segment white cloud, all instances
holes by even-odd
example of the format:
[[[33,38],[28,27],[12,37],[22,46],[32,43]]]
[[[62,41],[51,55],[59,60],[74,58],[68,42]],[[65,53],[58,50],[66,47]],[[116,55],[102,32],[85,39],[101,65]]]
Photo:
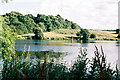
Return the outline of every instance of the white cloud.
[[[109,29],[117,28],[117,16],[118,18],[117,10],[118,10],[117,6],[118,0],[114,1],[116,0],[33,0],[16,0],[9,3],[3,7],[2,8],[6,7],[5,8],[4,13],[11,10],[15,10],[19,11],[23,13],[29,13],[34,14],[41,13],[39,14],[55,15],[59,14],[63,17],[73,21],[77,23],[82,27],[86,28],[90,28]],[[8,7],[9,6],[11,7]]]

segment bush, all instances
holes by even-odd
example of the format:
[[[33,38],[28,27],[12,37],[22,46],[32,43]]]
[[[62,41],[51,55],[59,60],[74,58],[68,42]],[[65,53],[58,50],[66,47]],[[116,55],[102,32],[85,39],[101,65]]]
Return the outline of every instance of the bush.
[[[51,63],[48,63],[48,67],[49,69],[48,70],[49,80],[64,80],[68,79],[68,69],[65,65],[61,63],[62,64],[57,64],[53,62],[49,62]]]
[[[101,80],[106,79],[107,80],[111,80],[115,79],[115,75],[114,77],[115,73],[114,70],[111,69],[109,64],[107,64],[106,59],[106,57],[101,46],[101,53],[99,53],[99,51],[97,47],[95,46],[96,47],[95,56],[92,61],[91,64],[90,68],[92,69],[89,71],[90,73],[89,77],[90,76],[89,78],[92,80]]]
[[[76,36],[80,36],[80,32],[78,32],[77,31]]]
[[[95,34],[91,34],[90,37],[91,38],[96,38],[96,35]]]
[[[41,29],[40,28],[36,28],[35,30],[34,28],[34,35],[35,33],[34,39],[41,40],[44,38],[43,35],[43,33]]]
[[[51,40],[55,40],[55,38],[51,38]]]
[[[120,38],[120,34],[118,34],[117,38]]]
[[[88,75],[88,73],[87,73],[88,69],[87,66],[89,62],[89,59],[87,57],[87,51],[85,48],[84,50],[80,49],[80,53],[77,58],[77,59],[73,65],[70,69],[70,79],[73,80],[83,80],[88,78],[87,74]]]
[[[81,29],[80,32],[76,33],[77,36],[81,36],[79,38],[79,40],[83,39],[82,40],[83,43],[87,43],[89,40],[89,36],[90,34],[88,30],[86,29]]]
[[[116,29],[116,34],[119,34],[120,33],[120,29]]]

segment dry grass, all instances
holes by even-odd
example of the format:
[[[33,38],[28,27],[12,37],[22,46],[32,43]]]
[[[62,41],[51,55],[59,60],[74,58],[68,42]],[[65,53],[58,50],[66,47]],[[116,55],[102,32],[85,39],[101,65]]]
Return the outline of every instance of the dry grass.
[[[116,35],[115,32],[106,31],[98,30],[89,30],[90,33],[96,34],[97,37],[95,38],[102,39],[106,39],[104,38],[109,39],[115,39],[117,37],[117,33]],[[58,34],[62,34],[68,36],[74,36],[75,37],[77,32],[81,31],[78,29],[61,29],[53,31]]]
[[[21,39],[25,39],[29,36],[34,36],[36,34],[32,33],[27,34],[17,35],[17,37]]]
[[[116,35],[115,32],[106,31],[98,30],[89,30],[89,32],[97,35],[97,37],[95,38],[102,39],[106,38],[109,39],[115,39],[117,37],[117,33]]]
[[[45,32],[43,33],[45,38],[63,38],[72,37],[76,37],[76,33],[80,31],[79,29],[58,29],[60,30],[56,30],[51,32]],[[96,34],[97,37],[95,38],[100,39],[115,39],[117,37],[117,33],[116,35],[115,32],[106,31],[98,30],[89,30],[90,33]],[[27,34],[19,35],[16,37],[22,38],[28,36],[34,36],[34,35],[32,32],[31,34]]]
[[[58,29],[60,30],[56,30],[51,32],[45,32],[43,33],[45,38],[49,38],[47,37],[52,38],[61,38],[72,37],[76,37],[76,32],[80,31],[79,30],[65,29]]]
[[[34,34],[32,33],[27,34],[17,35],[17,37],[26,36],[34,36]]]

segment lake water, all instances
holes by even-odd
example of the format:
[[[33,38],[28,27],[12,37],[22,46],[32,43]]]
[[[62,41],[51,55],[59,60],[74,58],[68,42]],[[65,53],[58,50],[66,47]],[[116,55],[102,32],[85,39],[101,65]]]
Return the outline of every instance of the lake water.
[[[45,40],[41,41],[33,40],[22,40],[18,39],[17,41],[16,39],[15,49],[18,51],[24,51],[22,50],[28,51],[29,46],[30,47],[29,51],[39,52],[40,51],[49,51],[53,50],[55,52],[64,52],[68,54],[64,56],[63,57],[63,61],[64,61],[69,64],[70,63],[76,59],[79,53],[80,49],[81,48],[85,48],[87,49],[88,57],[91,58],[94,56],[95,46],[96,45],[99,49],[99,51],[102,45],[104,52],[107,57],[105,58],[107,58],[107,62],[112,64],[111,65],[111,66],[115,66],[118,61],[118,52],[119,54],[118,50],[120,49],[118,49],[120,45],[119,46],[119,42],[115,41],[91,41],[91,43],[79,43],[75,41],[74,40],[71,44],[71,41],[51,41],[53,40],[49,41]]]

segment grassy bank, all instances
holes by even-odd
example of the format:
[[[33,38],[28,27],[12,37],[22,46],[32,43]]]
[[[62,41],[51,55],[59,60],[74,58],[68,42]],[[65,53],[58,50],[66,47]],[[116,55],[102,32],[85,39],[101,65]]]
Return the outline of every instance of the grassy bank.
[[[43,32],[44,36],[44,39],[49,40],[68,40],[72,38],[70,37],[77,37],[76,34],[78,31],[79,33],[79,29],[58,29],[60,30],[55,30],[51,32]],[[91,33],[96,34],[96,38],[94,39],[90,39],[93,40],[108,40],[115,41],[119,39],[115,37],[117,37],[117,33],[116,35],[115,32],[111,31],[107,31],[97,30],[89,30],[90,33],[93,34]],[[21,39],[24,39],[29,38],[35,35],[32,33],[30,34],[25,34],[16,36]]]

